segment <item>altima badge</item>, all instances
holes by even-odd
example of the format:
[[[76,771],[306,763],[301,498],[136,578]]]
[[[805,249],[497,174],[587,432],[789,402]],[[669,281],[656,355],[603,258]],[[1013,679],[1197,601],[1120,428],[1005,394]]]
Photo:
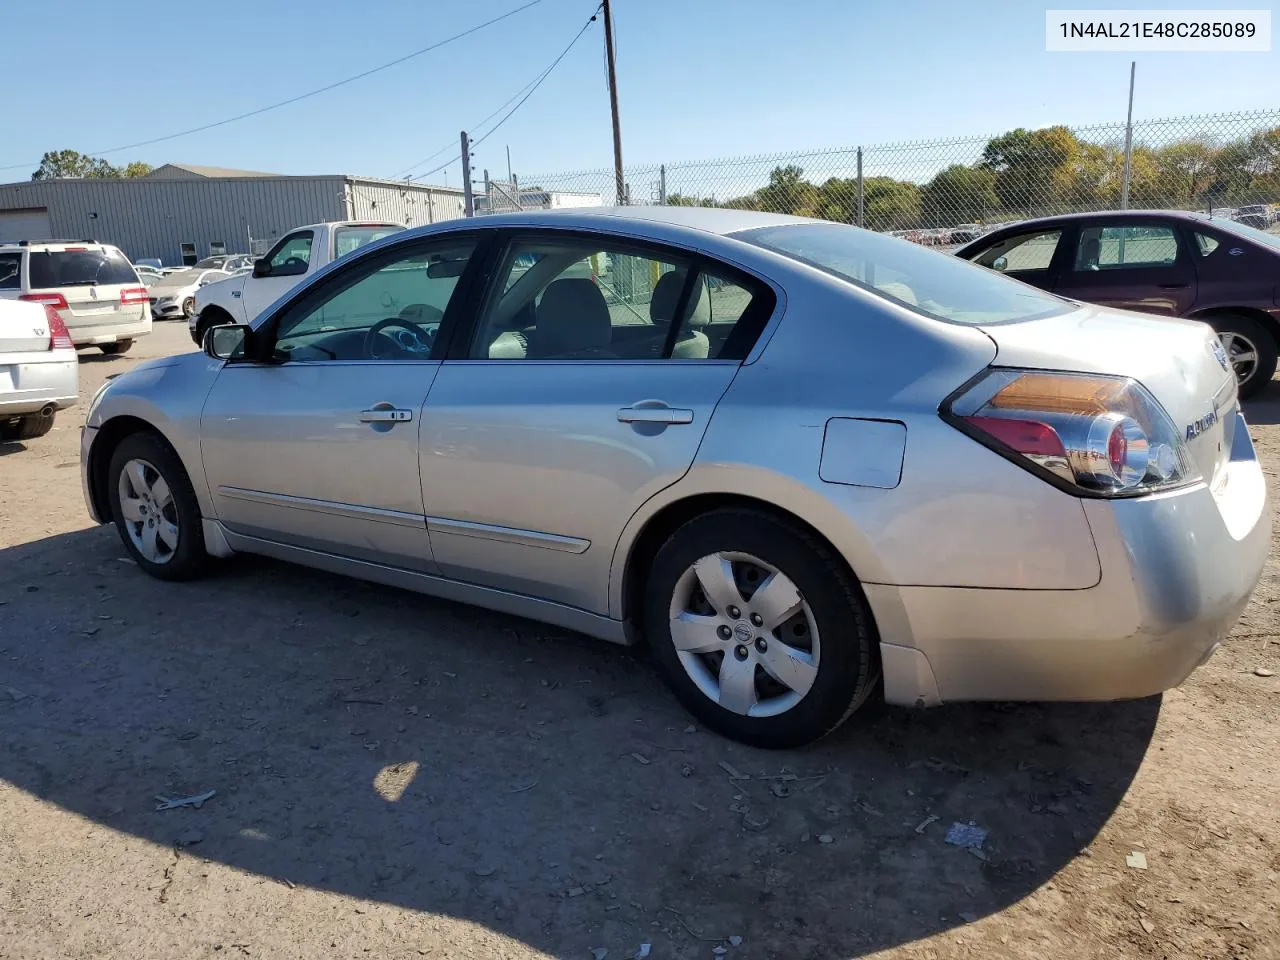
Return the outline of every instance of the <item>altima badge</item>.
[[[1190,441],[1201,435],[1218,422],[1219,418],[1218,410],[1216,405],[1208,414],[1196,421],[1187,425],[1185,432],[1185,440]]]

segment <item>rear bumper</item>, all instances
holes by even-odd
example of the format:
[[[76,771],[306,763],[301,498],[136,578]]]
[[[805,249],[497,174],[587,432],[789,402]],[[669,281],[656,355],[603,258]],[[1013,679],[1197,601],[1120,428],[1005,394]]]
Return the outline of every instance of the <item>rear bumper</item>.
[[[1242,419],[1238,420],[1232,460],[1223,483],[1213,490],[1203,484],[1181,491],[1134,500],[1083,502],[1102,566],[1101,582],[1089,589],[1060,591],[864,585],[881,633],[887,701],[914,706],[966,700],[1110,700],[1149,696],[1178,685],[1209,656],[1238,619],[1259,579],[1270,549],[1271,529],[1264,478]]]
[[[13,354],[0,357],[0,415],[11,416],[37,412],[51,404],[60,410],[73,405],[78,401],[78,361],[72,350],[60,350],[49,353]]]
[[[122,323],[68,325],[69,333],[76,347],[113,343],[124,339],[134,339],[149,334],[152,329],[152,319],[148,312],[141,319]]]

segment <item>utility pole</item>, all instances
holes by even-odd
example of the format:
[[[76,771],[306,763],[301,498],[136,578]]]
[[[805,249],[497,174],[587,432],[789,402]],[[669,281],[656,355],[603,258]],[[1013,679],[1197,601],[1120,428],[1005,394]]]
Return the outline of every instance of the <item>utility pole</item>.
[[[856,206],[856,225],[861,228],[865,226],[864,219],[864,188],[863,165],[863,152],[861,147],[857,147],[857,154]]]
[[[508,182],[513,182],[514,178],[512,172],[511,158],[509,144],[506,147],[506,152],[508,171]]]
[[[461,155],[464,203],[464,216],[469,218],[474,216],[474,202],[471,178],[470,159],[470,141],[467,133],[464,129],[461,133]]]
[[[1136,61],[1132,61],[1129,88],[1128,111],[1125,132],[1124,159],[1120,206],[1122,210],[1128,210],[1129,200],[1132,163],[1132,119],[1136,65]]]
[[[660,165],[659,196],[659,205],[667,205],[667,185],[665,164]]]
[[[621,132],[620,126],[616,74],[615,51],[611,5],[610,0],[602,0],[606,49],[608,81],[612,122],[616,196],[618,205],[626,204],[624,181]]]

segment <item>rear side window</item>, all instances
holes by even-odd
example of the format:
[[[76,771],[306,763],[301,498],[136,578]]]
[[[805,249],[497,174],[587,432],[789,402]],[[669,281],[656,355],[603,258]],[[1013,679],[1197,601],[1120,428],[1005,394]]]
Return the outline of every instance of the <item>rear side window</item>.
[[[1074,265],[1076,271],[1102,271],[1138,267],[1171,267],[1176,260],[1178,248],[1173,228],[1166,226],[1136,226],[1121,226],[1086,227],[1081,230]]]
[[[96,250],[36,251],[30,252],[29,265],[30,288],[37,289],[105,284],[136,284],[138,280],[132,266],[122,253],[113,249]]]
[[[1206,257],[1213,253],[1220,245],[1219,241],[1215,238],[1204,233],[1196,232],[1195,237],[1198,251],[1202,257]]]
[[[1062,299],[952,255],[932,251],[906,241],[841,224],[807,223],[760,228],[732,234],[736,238],[780,253],[933,319],[966,324],[985,324],[1032,319],[1067,311],[1068,305]]]
[[[360,226],[358,227],[340,227],[336,229],[334,242],[335,250],[335,259],[353,251],[367,244],[400,231],[401,228],[394,226]]]
[[[20,289],[21,253],[0,253],[0,289]]]

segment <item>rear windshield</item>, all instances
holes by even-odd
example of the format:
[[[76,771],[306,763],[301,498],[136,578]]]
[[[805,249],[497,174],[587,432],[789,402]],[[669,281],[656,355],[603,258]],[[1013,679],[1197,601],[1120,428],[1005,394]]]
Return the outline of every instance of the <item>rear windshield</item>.
[[[132,266],[122,253],[113,249],[100,250],[31,252],[29,262],[29,280],[31,289],[40,289],[101,284],[135,284],[139,281]]]
[[[954,256],[932,251],[907,241],[836,223],[804,223],[754,229],[733,234],[735,238],[769,249],[816,268],[926,316],[954,323],[985,324],[1034,319],[1072,309],[1062,299]]]
[[[0,253],[0,289],[20,289],[20,281],[21,253]]]
[[[404,228],[396,226],[384,225],[375,226],[350,226],[337,228],[334,235],[335,259],[353,251],[366,244],[398,232]]]

